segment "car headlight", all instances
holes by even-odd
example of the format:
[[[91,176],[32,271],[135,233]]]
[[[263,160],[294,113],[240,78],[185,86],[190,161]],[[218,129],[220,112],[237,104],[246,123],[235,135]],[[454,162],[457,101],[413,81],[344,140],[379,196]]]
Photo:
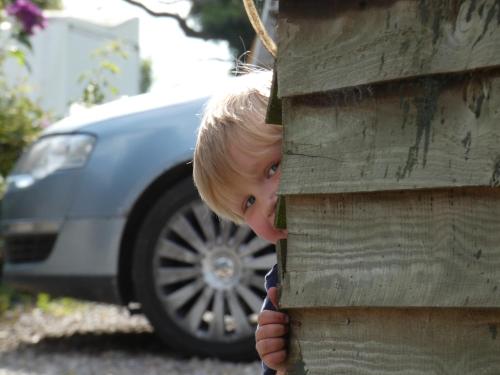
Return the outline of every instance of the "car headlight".
[[[87,134],[67,134],[63,135],[56,135],[44,137],[35,142],[22,156],[11,175],[16,176],[28,175],[36,179],[41,179],[49,175],[58,170],[81,167],[85,164],[91,153],[95,143],[95,137]]]

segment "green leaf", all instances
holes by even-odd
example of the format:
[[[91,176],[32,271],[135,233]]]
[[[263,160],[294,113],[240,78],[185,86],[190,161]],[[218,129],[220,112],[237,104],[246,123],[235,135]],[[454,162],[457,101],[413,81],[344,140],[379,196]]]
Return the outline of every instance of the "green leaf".
[[[101,67],[105,70],[109,71],[114,74],[119,74],[121,71],[121,69],[114,63],[108,60],[105,60],[101,62]]]
[[[31,51],[32,51],[32,45],[30,40],[29,39],[29,35],[26,33],[22,31],[17,35],[16,39],[27,48]]]
[[[7,51],[7,55],[15,59],[19,65],[23,66],[27,66],[26,63],[26,58],[25,53],[21,50],[16,48],[12,48]]]

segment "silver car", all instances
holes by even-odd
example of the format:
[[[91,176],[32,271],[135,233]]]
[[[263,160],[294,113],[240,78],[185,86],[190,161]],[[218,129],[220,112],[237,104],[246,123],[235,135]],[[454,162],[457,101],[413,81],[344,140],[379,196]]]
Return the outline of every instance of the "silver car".
[[[193,184],[191,161],[200,112],[207,98],[187,100],[158,101],[146,94],[109,103],[66,118],[48,128],[35,143],[24,152],[8,179],[8,189],[2,203],[2,232],[5,242],[4,282],[17,288],[116,304],[139,308],[149,319],[158,335],[167,343],[190,354],[233,360],[246,360],[255,357],[253,337],[257,314],[264,296],[263,276],[275,261],[274,247],[260,239],[247,227],[219,220],[200,200]]]

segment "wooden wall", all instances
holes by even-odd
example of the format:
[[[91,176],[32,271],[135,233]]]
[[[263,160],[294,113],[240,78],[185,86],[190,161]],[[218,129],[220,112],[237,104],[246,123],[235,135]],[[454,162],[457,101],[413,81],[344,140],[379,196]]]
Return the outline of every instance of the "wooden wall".
[[[335,0],[281,0],[278,31],[278,95],[282,100],[284,135],[280,193],[286,207],[286,224],[290,237],[280,246],[280,304],[292,317],[288,374],[500,374],[500,338],[496,340],[500,316],[500,114],[500,0],[383,0],[363,1]]]

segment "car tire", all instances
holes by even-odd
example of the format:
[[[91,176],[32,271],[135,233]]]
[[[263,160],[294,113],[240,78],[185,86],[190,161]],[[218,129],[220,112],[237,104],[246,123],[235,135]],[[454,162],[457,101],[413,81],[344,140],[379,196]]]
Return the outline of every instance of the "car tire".
[[[182,181],[162,195],[147,214],[140,228],[135,245],[132,270],[135,293],[144,313],[161,339],[171,346],[189,355],[214,357],[232,361],[251,360],[256,358],[254,334],[257,316],[265,293],[263,284],[265,274],[275,262],[274,246],[260,239],[246,226],[237,226],[229,222],[220,220],[201,202],[191,178]]]

